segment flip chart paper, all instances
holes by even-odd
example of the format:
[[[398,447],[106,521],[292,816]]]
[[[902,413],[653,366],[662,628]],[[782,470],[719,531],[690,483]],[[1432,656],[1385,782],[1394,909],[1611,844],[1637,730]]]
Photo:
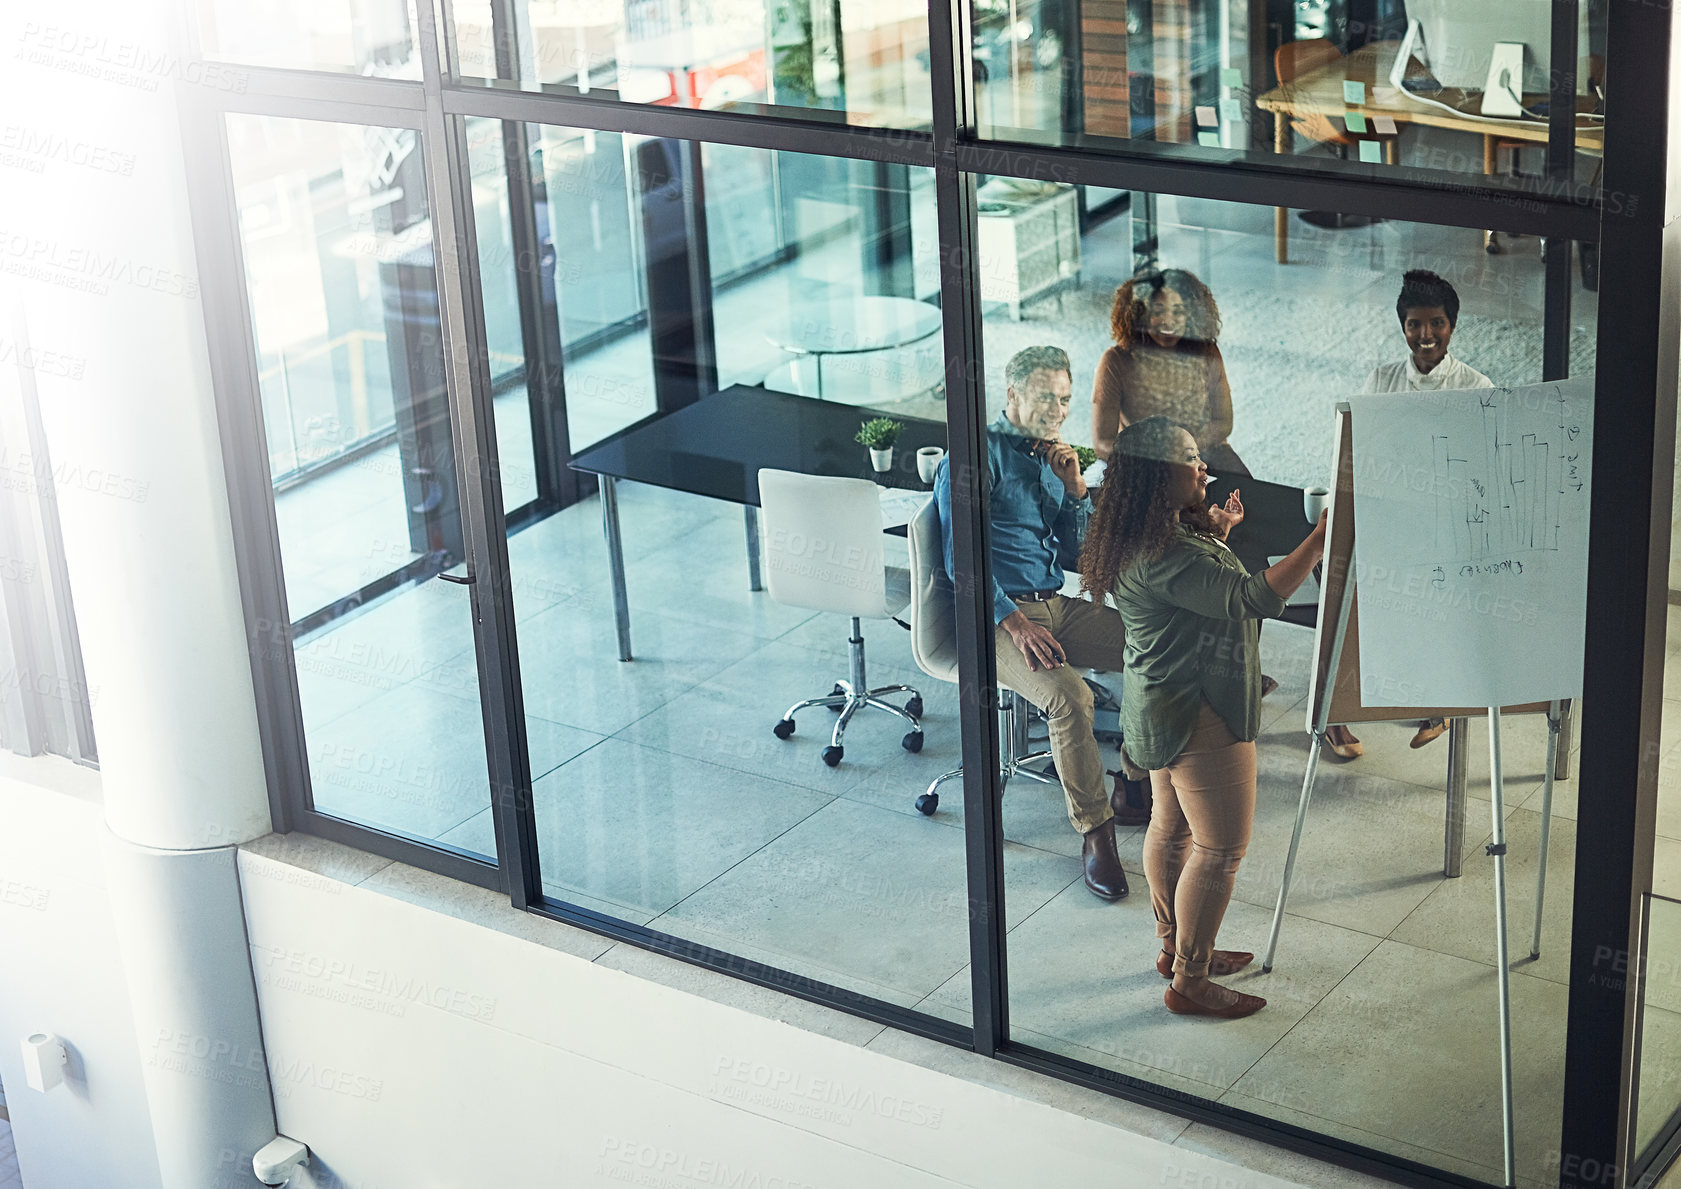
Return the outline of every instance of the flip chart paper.
[[[1587,580],[1587,526],[1591,486],[1592,378],[1580,377],[1525,387],[1354,396],[1349,399],[1353,437],[1355,552],[1362,700],[1368,706],[1494,706],[1581,695]]]

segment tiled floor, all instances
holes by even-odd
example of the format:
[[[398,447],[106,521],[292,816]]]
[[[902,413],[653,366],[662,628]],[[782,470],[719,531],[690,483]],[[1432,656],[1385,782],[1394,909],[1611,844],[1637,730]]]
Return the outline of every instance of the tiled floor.
[[[839,768],[821,764],[829,712],[806,711],[786,742],[769,732],[784,707],[846,675],[846,622],[748,592],[741,509],[629,483],[620,488],[635,661],[618,662],[598,504],[592,500],[526,529],[508,542],[544,885],[554,896],[946,1018],[968,1019],[968,920],[961,797],[950,795],[931,819],[911,804],[928,780],[959,763],[957,688],[918,673],[903,629],[885,620],[866,624],[872,685],[903,681],[923,689],[927,735],[920,755],[901,749],[902,723],[873,711],[853,721]],[[1442,879],[1444,743],[1410,751],[1410,727],[1365,728],[1366,758],[1322,766],[1275,970],[1231,980],[1271,1002],[1250,1020],[1212,1024],[1165,1013],[1137,830],[1120,839],[1134,894],[1111,906],[1080,886],[1079,845],[1056,790],[1021,781],[1003,801],[1011,1023],[1017,1040],[1481,1178],[1497,1178],[1500,1153],[1491,872],[1483,851],[1492,812],[1483,727],[1473,726],[1463,876]],[[297,650],[317,802],[323,809],[483,854],[494,850],[467,591],[429,582],[343,620]],[[1528,958],[1546,734],[1539,718],[1508,721],[1506,782],[1520,1170],[1531,1184],[1558,1137],[1576,782],[1561,782],[1555,806],[1541,959]],[[1263,633],[1264,666],[1282,685],[1265,707],[1257,820],[1221,943],[1260,951],[1265,940],[1307,758],[1303,721],[1312,635],[1278,624]],[[1163,200],[1164,241],[1231,292],[1267,282],[1328,295],[1391,289],[1398,261],[1366,270],[1365,256],[1322,267],[1271,263],[1270,211],[1232,227],[1230,208]],[[1475,275],[1507,283],[1463,285],[1467,316],[1538,317],[1540,268],[1533,259],[1475,254]],[[1111,285],[1125,266],[1123,224],[1088,240],[1087,286]],[[1028,320],[1096,355],[1092,329],[1070,330],[1053,299],[1029,308]],[[1408,244],[1441,262],[1468,233],[1411,228]],[[1681,808],[1659,817],[1665,844],[1681,856]],[[1654,1038],[1681,1019],[1681,993],[1652,1017]],[[1676,1093],[1675,1079],[1653,1079],[1652,1094]]]
[[[6,1111],[4,1093],[0,1090],[0,1189],[22,1189],[23,1184],[20,1172],[9,1119]]]

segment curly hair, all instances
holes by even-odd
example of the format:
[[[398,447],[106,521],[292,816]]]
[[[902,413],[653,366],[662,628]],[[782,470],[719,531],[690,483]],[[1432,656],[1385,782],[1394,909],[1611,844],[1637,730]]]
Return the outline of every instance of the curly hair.
[[[1221,328],[1221,320],[1217,305],[1209,289],[1192,273],[1177,268],[1143,273],[1124,283],[1116,290],[1111,312],[1111,329],[1116,344],[1123,352],[1132,350],[1142,339],[1148,328],[1150,301],[1164,289],[1174,292],[1185,302],[1188,311],[1185,341],[1206,348],[1217,343]]]
[[[1127,425],[1117,439],[1100,487],[1080,555],[1081,590],[1100,600],[1114,589],[1121,575],[1135,563],[1157,561],[1171,545],[1179,522],[1208,533],[1215,527],[1207,509],[1175,507],[1170,492],[1173,466],[1178,459],[1180,425],[1165,416],[1154,416]]]

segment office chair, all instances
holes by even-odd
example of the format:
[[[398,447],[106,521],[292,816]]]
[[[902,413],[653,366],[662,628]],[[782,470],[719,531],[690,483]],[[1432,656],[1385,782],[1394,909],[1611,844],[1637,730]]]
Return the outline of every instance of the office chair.
[[[909,598],[907,571],[885,566],[879,487],[869,480],[760,469],[758,479],[763,522],[762,543],[766,591],[782,604],[850,615],[852,628],[849,644],[849,676],[826,695],[801,701],[790,707],[772,729],[784,741],[795,732],[795,713],[817,705],[840,712],[822,759],[830,768],[839,764],[844,756],[843,737],[847,726],[859,709],[872,708],[892,713],[912,725],[900,743],[907,751],[919,752],[923,747],[922,697],[915,688],[901,684],[869,688],[866,675],[861,618],[890,619],[904,608]],[[883,699],[892,693],[911,694],[902,708]]]
[[[910,567],[910,614],[912,653],[919,668],[933,678],[953,683],[958,681],[953,588],[945,568],[940,525],[934,501],[930,500],[908,523]],[[1052,758],[1050,751],[1026,752],[1029,706],[1019,695],[1000,686],[999,719],[1003,784],[1016,775],[1060,787],[1060,781],[1054,776],[1022,766]],[[963,775],[960,767],[936,777],[914,803],[919,812],[930,816],[938,810],[940,784]]]

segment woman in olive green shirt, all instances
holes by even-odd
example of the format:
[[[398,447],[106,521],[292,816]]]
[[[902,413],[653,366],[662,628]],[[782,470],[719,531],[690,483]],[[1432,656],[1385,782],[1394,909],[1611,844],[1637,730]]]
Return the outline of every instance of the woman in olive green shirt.
[[[1208,472],[1191,434],[1163,416],[1130,423],[1119,437],[1087,531],[1081,562],[1083,587],[1098,598],[1111,593],[1126,627],[1121,724],[1131,758],[1151,771],[1153,811],[1144,846],[1144,863],[1163,949],[1157,971],[1172,980],[1165,1003],[1175,1013],[1237,1018],[1260,1010],[1266,1000],[1218,985],[1209,976],[1236,972],[1254,959],[1252,953],[1215,950],[1214,943],[1252,827],[1256,793],[1260,690],[1258,619],[1277,616],[1320,558],[1324,543],[1324,517],[1294,552],[1262,573],[1251,576],[1223,541],[1245,515],[1236,489],[1223,505],[1204,505]]]

